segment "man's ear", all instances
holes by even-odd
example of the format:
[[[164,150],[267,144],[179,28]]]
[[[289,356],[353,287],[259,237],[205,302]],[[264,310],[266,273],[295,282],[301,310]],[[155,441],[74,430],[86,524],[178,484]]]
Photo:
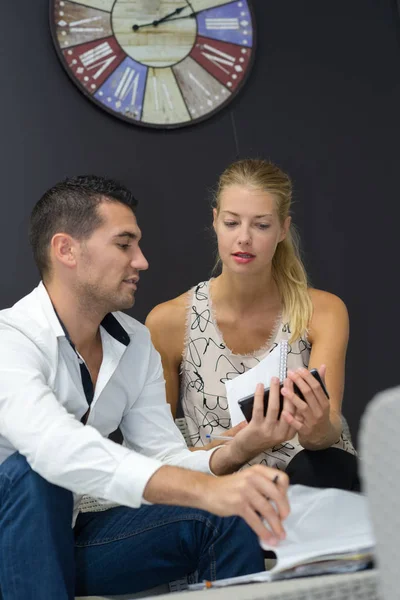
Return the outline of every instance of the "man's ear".
[[[72,268],[76,266],[77,250],[77,244],[76,240],[69,235],[64,233],[58,233],[53,236],[51,243],[51,253],[56,261],[60,263],[64,266],[68,268]]]
[[[292,217],[290,216],[288,216],[285,220],[282,227],[281,235],[279,240],[280,242],[284,240],[286,237],[288,233],[291,223]]]

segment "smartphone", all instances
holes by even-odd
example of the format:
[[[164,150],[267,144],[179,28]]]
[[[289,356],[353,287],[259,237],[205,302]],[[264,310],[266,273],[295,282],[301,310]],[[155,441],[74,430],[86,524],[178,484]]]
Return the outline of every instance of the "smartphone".
[[[252,416],[254,400],[254,394],[253,394],[238,401],[238,403],[245,417],[248,422],[251,420]],[[317,369],[311,369],[310,372],[320,384],[327,398],[329,399],[329,395]],[[270,388],[266,388],[264,392],[264,417],[267,412]],[[304,401],[306,401],[302,393],[296,384],[293,384],[296,395]],[[279,408],[278,419],[280,418],[283,407],[284,398],[282,394],[280,394],[280,404]],[[280,384],[280,390],[283,386],[283,383]]]

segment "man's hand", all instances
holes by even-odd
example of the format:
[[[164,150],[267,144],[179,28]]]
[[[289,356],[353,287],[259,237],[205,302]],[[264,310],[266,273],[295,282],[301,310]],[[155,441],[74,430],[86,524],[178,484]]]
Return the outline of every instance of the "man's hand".
[[[280,539],[284,539],[285,534],[282,522],[289,514],[289,505],[287,497],[288,477],[284,472],[261,465],[256,465],[238,473],[221,477],[214,477],[210,475],[177,467],[165,466],[159,468],[148,481],[143,493],[143,497],[150,502],[160,504],[188,506],[205,510],[222,517],[229,516],[241,516],[257,535],[264,541],[272,545],[277,544]],[[269,526],[264,525],[263,518]]]
[[[281,522],[288,516],[290,510],[287,497],[288,479],[286,473],[261,465],[255,465],[238,473],[213,479],[209,483],[206,495],[205,509],[220,516],[231,516],[236,515],[242,517],[246,522],[261,539],[271,545],[276,545],[278,541],[285,538],[285,532]],[[262,519],[266,520],[271,530],[264,525]],[[275,507],[270,502],[274,501]]]

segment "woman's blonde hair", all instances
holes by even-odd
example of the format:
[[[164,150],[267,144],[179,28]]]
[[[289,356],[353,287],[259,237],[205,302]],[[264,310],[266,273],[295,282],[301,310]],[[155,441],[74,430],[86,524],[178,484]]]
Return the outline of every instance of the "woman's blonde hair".
[[[298,235],[293,226],[291,225],[285,239],[278,243],[272,262],[272,274],[277,285],[281,297],[285,319],[289,322],[291,336],[290,341],[297,339],[307,331],[312,315],[312,305],[308,290],[308,283],[306,271],[300,256]],[[235,185],[265,190],[274,196],[279,220],[282,225],[289,215],[292,197],[292,184],[288,175],[271,162],[258,159],[245,159],[233,163],[222,173],[218,183],[215,200],[215,207],[218,215],[220,208],[220,200],[223,189]]]

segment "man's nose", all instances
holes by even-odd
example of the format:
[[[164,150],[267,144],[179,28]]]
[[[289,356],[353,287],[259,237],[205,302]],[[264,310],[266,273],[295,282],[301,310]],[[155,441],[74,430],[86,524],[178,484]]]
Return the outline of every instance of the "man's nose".
[[[149,266],[149,264],[143,253],[139,248],[136,254],[131,263],[133,267],[140,271],[143,270],[147,270]]]

